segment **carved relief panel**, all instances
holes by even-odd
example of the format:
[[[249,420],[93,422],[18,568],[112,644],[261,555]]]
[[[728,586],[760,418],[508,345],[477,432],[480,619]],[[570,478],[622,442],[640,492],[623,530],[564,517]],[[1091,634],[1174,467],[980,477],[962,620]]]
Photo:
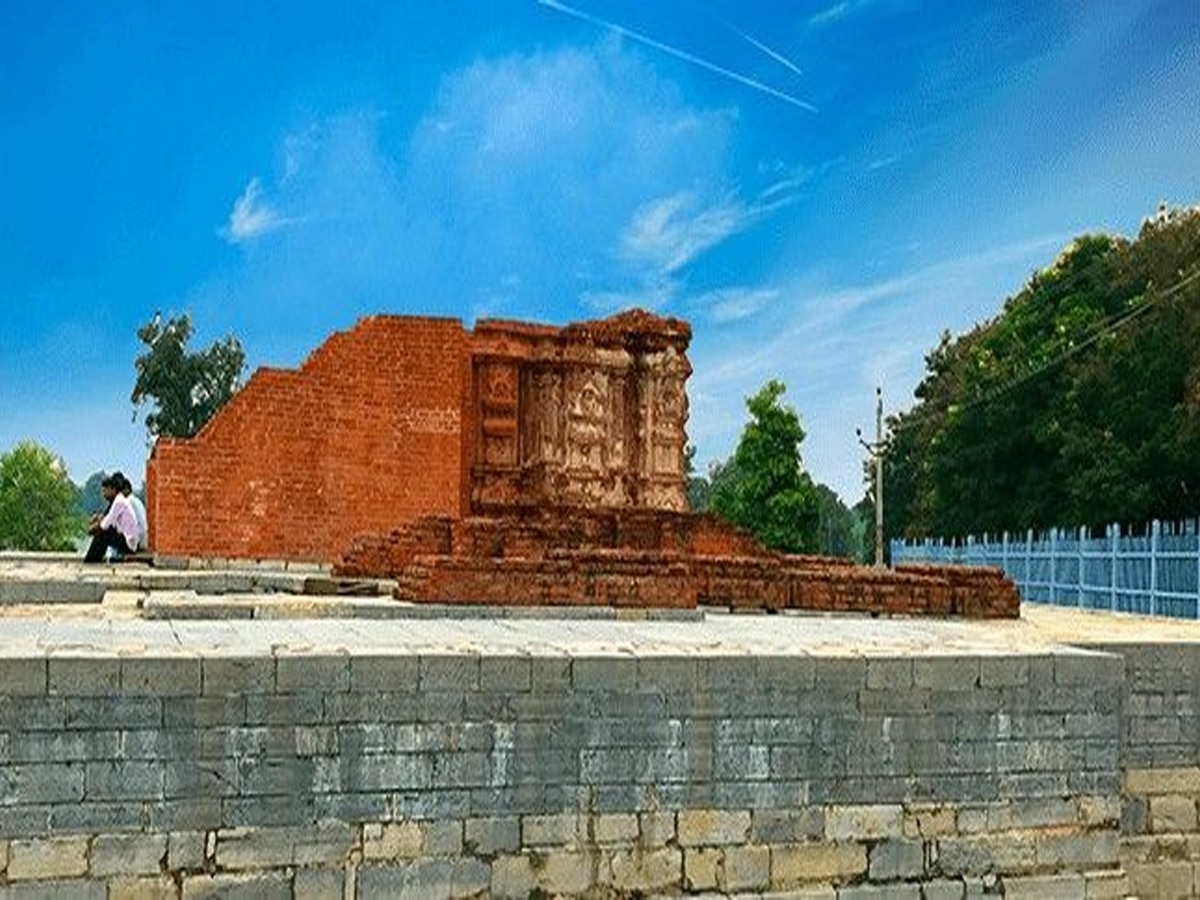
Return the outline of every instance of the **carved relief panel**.
[[[543,503],[596,506],[642,506],[677,509],[685,504],[683,464],[687,402],[684,386],[690,369],[683,352],[668,342],[649,350],[631,339],[629,343],[562,340],[562,333],[533,332],[492,343],[493,352],[475,358],[475,399],[480,424],[473,473],[473,501],[485,505],[535,505]]]

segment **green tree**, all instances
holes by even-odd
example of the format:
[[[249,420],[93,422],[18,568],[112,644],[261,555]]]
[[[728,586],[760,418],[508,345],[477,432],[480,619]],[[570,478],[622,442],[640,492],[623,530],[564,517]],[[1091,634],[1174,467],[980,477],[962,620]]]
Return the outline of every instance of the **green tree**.
[[[818,483],[814,488],[818,512],[818,552],[825,555],[857,559],[861,556],[862,548],[863,529],[859,525],[856,514],[846,506],[837,493],[827,485]]]
[[[685,464],[686,492],[689,509],[693,512],[702,512],[708,509],[711,486],[709,479],[702,475],[697,474],[695,467],[695,459],[696,449],[694,445],[688,445],[685,450]]]
[[[233,395],[239,387],[245,363],[245,354],[239,341],[231,335],[200,351],[190,352],[187,345],[193,333],[190,317],[186,314],[164,320],[156,313],[155,318],[138,330],[138,338],[148,348],[134,361],[137,377],[131,397],[136,415],[144,404],[151,403],[155,408],[144,417],[149,436],[189,437],[198,432]]]
[[[46,449],[32,442],[22,442],[0,457],[0,549],[35,551],[54,551],[74,549],[76,536],[83,530],[83,519],[75,511],[76,489],[68,477],[61,461]]]
[[[885,467],[885,527],[888,537],[961,534],[1197,516],[1200,511],[1200,241],[1200,208],[1174,210],[1164,207],[1144,224],[1136,239],[1087,234],[1071,242],[1051,265],[1034,273],[1025,286],[1005,303],[998,317],[952,340],[948,334],[926,359],[927,375],[917,390],[918,403],[910,412],[889,418],[889,444]]]
[[[725,464],[714,468],[711,479],[710,507],[735,524],[747,528],[770,548],[790,553],[815,552],[818,548],[819,513],[814,485],[802,468],[800,450],[805,434],[795,410],[781,403],[780,399],[786,389],[782,381],[772,380],[746,402],[752,419],[744,429],[733,457]]]

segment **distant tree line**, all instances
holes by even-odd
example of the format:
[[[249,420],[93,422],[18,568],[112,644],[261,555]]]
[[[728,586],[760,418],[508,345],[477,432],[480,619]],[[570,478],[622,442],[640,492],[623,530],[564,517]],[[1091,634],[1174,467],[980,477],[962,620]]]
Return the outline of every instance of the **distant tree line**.
[[[890,418],[884,480],[885,530],[889,536],[951,536],[1032,528],[1185,518],[1200,515],[1200,209],[1160,209],[1133,240],[1099,234],[1080,236],[1050,266],[1035,273],[995,319],[953,339],[948,333],[928,356],[915,407]]]

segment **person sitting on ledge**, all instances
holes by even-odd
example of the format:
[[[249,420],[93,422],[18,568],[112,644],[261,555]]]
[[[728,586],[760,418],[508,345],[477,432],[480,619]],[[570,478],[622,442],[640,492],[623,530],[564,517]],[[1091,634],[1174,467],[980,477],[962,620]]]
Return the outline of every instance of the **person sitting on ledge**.
[[[118,482],[113,475],[102,480],[101,488],[104,498],[110,505],[104,516],[95,516],[89,529],[93,537],[84,559],[88,563],[104,563],[107,550],[112,547],[118,557],[135,553],[138,547],[138,521],[130,501],[120,492],[125,482],[123,475]]]
[[[133,491],[132,482],[119,471],[113,473],[111,477],[115,482],[120,481],[120,492],[129,502],[136,516],[138,528],[138,535],[137,542],[139,550],[145,550],[148,545],[148,522],[146,508],[143,502]]]

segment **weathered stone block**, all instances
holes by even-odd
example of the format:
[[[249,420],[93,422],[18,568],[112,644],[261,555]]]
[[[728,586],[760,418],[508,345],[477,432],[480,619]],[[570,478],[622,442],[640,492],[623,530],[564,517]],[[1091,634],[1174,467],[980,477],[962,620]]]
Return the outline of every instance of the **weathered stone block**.
[[[604,845],[626,845],[636,843],[639,833],[638,817],[634,814],[599,814],[591,818],[589,823],[591,839],[597,844]]]
[[[521,845],[526,848],[557,846],[575,846],[580,836],[580,825],[579,816],[573,813],[565,813],[550,815],[533,815],[521,817]]]
[[[49,763],[111,759],[118,756],[121,742],[121,732],[109,730],[92,730],[70,731],[57,730],[53,731],[17,731],[3,736],[7,743],[7,760],[16,763]]]
[[[531,691],[532,686],[532,665],[528,656],[497,656],[489,655],[480,659],[480,690],[506,693]]]
[[[1183,767],[1137,768],[1127,768],[1124,772],[1124,785],[1125,793],[1131,795],[1178,794],[1189,795],[1200,795],[1200,767],[1193,766]]]
[[[595,861],[590,853],[576,852],[565,850],[552,850],[541,855],[541,866],[537,877],[538,886],[548,893],[574,895],[582,894],[592,886]]]
[[[916,840],[897,839],[893,838],[881,841],[871,846],[868,857],[868,867],[869,877],[874,880],[887,881],[916,878],[924,874],[925,862],[925,848],[923,842]]]
[[[826,810],[825,821],[825,836],[830,841],[862,840],[903,836],[904,808],[898,805],[857,805],[831,806]]]
[[[112,697],[120,695],[120,660],[116,658],[87,658],[53,657],[48,660],[48,688],[50,694],[80,697],[91,697],[95,696]]]
[[[781,844],[821,838],[824,833],[824,809],[817,807],[807,807],[800,809],[755,809],[752,813],[751,841],[763,844]]]
[[[903,833],[905,837],[913,838],[918,837],[929,838],[952,834],[957,831],[956,810],[948,806],[935,806],[911,805],[904,808]]]
[[[48,688],[48,661],[43,658],[33,658],[29,659],[0,659],[0,696],[37,696],[46,695]]]
[[[230,874],[187,875],[182,881],[182,900],[292,900],[291,878],[284,873]]]
[[[86,764],[86,794],[89,799],[146,800],[164,800],[164,766],[157,761],[130,760],[91,762]]]
[[[527,900],[537,887],[537,874],[531,856],[524,855],[502,856],[495,859],[491,866],[490,895],[496,898],[509,898]]]
[[[921,883],[921,890],[922,900],[963,900],[966,889],[965,883],[959,880],[939,879]]]
[[[489,856],[500,853],[510,853],[519,850],[521,842],[520,821],[516,816],[496,818],[468,818],[464,824],[464,843],[467,852],[473,855]]]
[[[84,796],[85,768],[82,763],[62,763],[40,764],[32,763],[7,766],[0,766],[0,794],[13,804],[32,805],[47,803],[66,803],[82,800]]]
[[[1127,874],[1122,870],[1102,870],[1084,873],[1085,883],[1085,896],[1090,900],[1114,900],[1127,897],[1131,891]]]
[[[125,877],[110,879],[107,884],[107,900],[176,900],[179,896],[179,889],[172,878],[167,876],[137,878],[133,877]],[[104,883],[97,882],[102,888]]]
[[[411,655],[364,656],[355,655],[350,660],[350,689],[357,693],[383,693],[416,691],[418,683],[418,658]]]
[[[611,883],[616,890],[638,894],[666,892],[683,884],[683,851],[673,847],[661,847],[653,850],[634,849],[615,852],[610,859]]]
[[[744,844],[748,838],[751,822],[751,815],[749,811],[714,810],[683,810],[678,813],[677,832],[679,845],[683,847],[694,847]]]
[[[1036,858],[1039,865],[1050,870],[1076,870],[1116,866],[1119,852],[1119,837],[1115,830],[1094,830],[1073,835],[1040,835],[1036,842]]]
[[[313,693],[324,695],[349,691],[351,682],[350,656],[279,655],[275,661],[275,689],[279,694]]]
[[[86,836],[78,837],[52,837],[10,841],[7,874],[9,881],[20,881],[74,877],[86,874],[88,866],[87,855],[89,840]]]
[[[479,689],[480,681],[480,658],[475,655],[421,655],[418,660],[418,688],[421,692],[436,691],[474,691]]]
[[[841,888],[838,892],[838,900],[921,900],[921,890],[919,886],[912,884],[872,885],[864,884]]]
[[[203,868],[206,861],[206,831],[181,831],[168,834],[168,848],[167,863],[169,871],[180,871]]]
[[[917,688],[927,688],[931,690],[957,692],[976,690],[980,685],[980,660],[976,657],[934,656],[923,656],[913,660],[913,686]]]
[[[865,874],[868,869],[867,849],[865,844],[847,842],[843,843],[819,843],[771,847],[771,884],[773,888],[784,888],[806,882],[843,882]]]
[[[275,659],[269,656],[247,657],[232,657],[212,656],[202,660],[202,689],[205,696],[217,696],[273,693],[275,684]]]
[[[866,687],[871,690],[903,690],[913,687],[913,660],[906,658],[877,658],[871,657],[867,659],[866,682]]]
[[[463,822],[458,820],[422,822],[420,826],[422,834],[422,849],[424,854],[430,856],[456,856],[462,853],[463,845]]]
[[[1116,825],[1121,822],[1123,809],[1120,796],[1085,796],[1078,799],[1079,817],[1080,823],[1086,826],[1109,825]]]
[[[1077,807],[1074,799],[1058,797],[1049,797],[1006,801],[998,804],[989,810],[988,819],[989,830],[996,831],[1025,828],[1074,825],[1077,821]]]
[[[1028,684],[1030,667],[1028,658],[1017,656],[984,656],[979,659],[980,676],[979,685],[984,688],[1005,687],[1019,687]]]
[[[297,869],[293,881],[293,900],[343,900],[345,893],[345,872],[334,869]]]
[[[718,874],[722,858],[722,851],[718,849],[684,849],[683,861],[684,887],[691,892],[697,891],[716,890],[718,886]]]
[[[1002,880],[1003,894],[1006,900],[1061,900],[1086,900],[1086,884],[1082,875],[1071,873],[1061,875],[1026,877],[1007,877]]]
[[[157,874],[167,854],[167,835],[130,834],[126,835],[98,835],[92,840],[89,858],[89,871],[94,876],[122,875],[127,876]]]
[[[717,876],[719,889],[727,893],[740,891],[765,889],[770,882],[770,849],[765,846],[743,845],[725,847],[722,852],[722,857]]]
[[[7,885],[0,894],[7,900],[107,900],[106,884],[102,881],[86,879],[50,879],[36,882],[18,882]]]
[[[670,811],[640,812],[638,816],[639,830],[639,844],[645,848],[655,848],[664,846],[674,840],[676,835],[676,822],[675,813]]]
[[[202,666],[200,658],[170,658],[125,657],[120,662],[121,693],[131,696],[154,696],[158,697],[199,696],[202,688]]]
[[[991,872],[1020,874],[1033,871],[1036,867],[1036,841],[1033,835],[1019,832],[1008,834],[989,834],[966,837],[950,837],[939,839],[936,844],[938,865],[943,873],[970,876],[976,876]]]
[[[1151,832],[1186,832],[1195,831],[1197,827],[1197,811],[1194,796],[1173,794],[1175,795],[1158,795],[1149,797],[1149,817]]]
[[[422,854],[424,836],[419,823],[414,821],[392,823],[371,823],[363,826],[363,857],[367,860],[382,860],[415,859]]]

